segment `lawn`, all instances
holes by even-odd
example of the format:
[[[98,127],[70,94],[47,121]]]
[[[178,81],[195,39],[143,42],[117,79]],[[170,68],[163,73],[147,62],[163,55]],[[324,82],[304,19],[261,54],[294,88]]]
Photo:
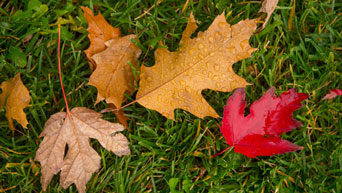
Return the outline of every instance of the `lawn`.
[[[234,71],[250,83],[246,88],[247,107],[273,85],[278,95],[291,88],[309,95],[302,108],[294,113],[294,117],[304,125],[282,137],[305,148],[303,150],[269,157],[248,158],[233,151],[228,151],[214,158],[210,158],[228,146],[219,129],[222,118],[215,119],[210,117],[200,119],[186,111],[179,109],[175,110],[175,121],[167,119],[157,112],[146,108],[137,103],[124,108],[125,115],[129,118],[129,129],[123,132],[130,142],[131,155],[119,157],[106,150],[95,139],[90,141],[91,145],[102,157],[102,168],[92,176],[87,185],[87,192],[215,192],[342,192],[342,96],[329,100],[321,100],[330,89],[337,88],[342,89],[342,2],[337,0],[280,0],[277,7],[265,29],[251,37],[250,42],[253,47],[258,48],[251,57],[234,64]],[[121,1],[45,1],[33,0],[27,1],[5,0],[0,2],[0,82],[10,79],[17,73],[21,71],[21,77],[31,96],[31,104],[25,110],[29,124],[27,130],[15,122],[16,130],[13,134],[9,128],[4,109],[0,109],[0,192],[41,192],[39,162],[34,162],[35,153],[42,139],[39,136],[48,118],[56,112],[65,111],[65,106],[58,76],[57,59],[57,21],[62,22],[62,63],[63,81],[70,108],[82,106],[99,112],[109,106],[104,101],[94,106],[97,95],[97,88],[87,85],[91,71],[83,51],[89,47],[87,24],[80,6],[91,7],[97,15],[100,11],[110,24],[121,29],[122,35],[137,34],[139,40],[136,45],[142,50],[138,65],[154,66],[154,53],[160,41],[174,52],[179,46],[179,42],[191,11],[198,22],[199,31],[205,31],[218,14],[224,13],[228,23],[234,24],[244,19],[259,17],[260,1],[191,0],[187,2],[178,0],[140,1],[135,0]],[[232,93],[217,92],[212,90],[205,90],[201,93],[219,115],[223,115],[223,108]],[[65,190],[59,185],[59,174],[53,178],[46,192],[78,192],[74,185]],[[114,113],[103,113],[104,119],[117,123]],[[126,104],[134,100],[136,92],[132,96],[127,95]],[[295,3],[295,12],[291,12]]]

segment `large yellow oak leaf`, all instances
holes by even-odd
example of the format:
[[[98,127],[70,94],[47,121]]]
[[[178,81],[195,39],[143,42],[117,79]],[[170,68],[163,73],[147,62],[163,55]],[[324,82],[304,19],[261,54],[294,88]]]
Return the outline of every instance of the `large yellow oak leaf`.
[[[237,61],[250,57],[252,53],[256,50],[249,45],[249,39],[256,28],[257,19],[249,20],[244,20],[232,26],[227,23],[223,14],[217,17],[206,31],[198,33],[197,37],[192,39],[190,37],[197,28],[194,17],[191,15],[187,26],[182,36],[179,50],[175,52],[171,52],[164,48],[158,48],[155,53],[155,65],[152,67],[141,66],[140,87],[136,97],[137,102],[150,109],[155,110],[170,119],[174,119],[174,109],[179,108],[186,110],[201,118],[206,116],[219,117],[214,110],[201,95],[202,89],[210,89],[218,91],[227,92],[239,87],[244,87],[249,84],[245,80],[234,73],[232,66]]]
[[[90,46],[85,52],[91,68],[92,70],[96,68],[96,64],[94,60],[92,58],[93,55],[102,51],[106,49],[106,47],[105,42],[114,38],[120,37],[120,30],[117,28],[112,27],[110,24],[108,24],[104,17],[100,14],[96,16],[94,16],[93,12],[87,7],[83,7],[84,6],[81,7],[84,13],[84,15],[88,23],[88,27],[87,29],[88,33],[88,37],[90,40]]]
[[[113,39],[106,42],[107,49],[91,57],[97,63],[97,67],[90,77],[89,84],[96,87],[98,91],[97,99],[96,104],[102,100],[106,100],[107,104],[113,103],[116,107],[120,107],[124,99],[124,92],[130,93],[135,90],[135,79],[132,71],[132,67],[136,68],[138,64],[138,58],[141,54],[141,50],[130,41],[136,37],[135,35],[129,35],[122,37]],[[130,63],[132,66],[131,68]]]
[[[25,86],[22,81],[20,77],[20,73],[17,73],[14,78],[10,79],[9,81],[5,81],[1,83],[0,87],[2,91],[0,95],[0,108],[3,108],[5,106],[6,113],[5,116],[7,117],[9,124],[10,129],[13,131],[15,130],[15,127],[13,123],[13,119],[15,119],[19,123],[25,128],[27,128],[28,121],[27,120],[26,115],[23,110],[25,108],[29,105],[30,101],[30,97],[28,89]]]
[[[109,122],[101,119],[101,114],[89,109],[82,107],[76,107],[71,110],[70,114],[63,112],[57,113],[51,116],[45,124],[44,129],[40,136],[41,137],[45,137],[36,153],[35,160],[39,161],[41,165],[41,181],[44,192],[45,191],[54,174],[55,175],[61,170],[60,178],[60,182],[63,188],[67,188],[73,183],[75,184],[79,192],[84,193],[86,190],[86,184],[89,180],[94,172],[96,172],[100,167],[101,158],[95,150],[89,145],[89,138],[97,139],[103,147],[119,156],[130,154],[129,143],[126,137],[119,132],[125,129],[121,124]],[[68,150],[64,158],[66,145],[68,145]]]

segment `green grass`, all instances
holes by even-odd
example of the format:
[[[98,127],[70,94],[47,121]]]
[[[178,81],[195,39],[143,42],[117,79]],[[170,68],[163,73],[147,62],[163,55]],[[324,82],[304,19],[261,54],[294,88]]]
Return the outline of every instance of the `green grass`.
[[[276,88],[278,94],[290,88],[309,94],[309,99],[305,101],[302,109],[294,113],[295,118],[302,122],[303,126],[285,135],[284,138],[304,147],[302,151],[255,159],[251,159],[231,151],[212,159],[210,156],[228,147],[218,127],[221,119],[206,118],[200,119],[183,110],[176,110],[176,121],[168,120],[155,111],[149,110],[136,103],[124,109],[127,116],[131,118],[129,122],[130,131],[124,132],[131,144],[132,155],[119,158],[105,149],[95,140],[91,140],[92,147],[102,156],[102,167],[99,172],[93,175],[87,186],[87,192],[279,192],[342,192],[342,97],[321,102],[322,97],[332,88],[342,88],[342,3],[337,0],[314,0],[296,1],[296,11],[293,20],[292,31],[287,28],[293,1],[280,0],[278,6],[265,30],[250,39],[251,44],[259,49],[250,57],[233,65],[236,73],[254,85],[246,87],[248,105],[262,96],[264,92],[272,86]],[[58,78],[56,46],[57,32],[57,18],[72,18],[75,23],[62,25],[62,42],[63,80],[70,107],[84,106],[99,111],[108,106],[103,102],[94,106],[96,99],[96,88],[87,85],[91,72],[83,52],[89,45],[86,29],[87,24],[79,6],[96,7],[95,12],[101,11],[110,24],[121,29],[123,35],[133,33],[139,34],[139,40],[137,44],[143,52],[139,60],[140,65],[154,66],[154,52],[160,40],[172,50],[176,50],[191,11],[199,22],[199,30],[206,30],[216,16],[224,11],[228,22],[235,23],[243,19],[257,17],[260,4],[253,1],[212,1],[206,0],[190,1],[182,14],[185,1],[167,0],[160,2],[128,0],[115,3],[108,3],[114,1],[42,1],[40,6],[37,0],[26,3],[15,0],[0,1],[0,82],[7,80],[18,72],[22,72],[22,80],[31,93],[31,105],[25,109],[29,123],[27,130],[18,125],[14,137],[8,127],[4,109],[0,109],[0,190],[8,189],[8,192],[41,192],[39,164],[32,161],[40,141],[38,137],[47,119],[54,113],[66,110]],[[231,94],[204,90],[203,95],[219,114],[223,114],[223,107]],[[77,192],[75,185],[65,190],[60,187],[59,175],[54,177],[48,188],[47,192]],[[115,123],[116,117],[111,113],[105,113],[104,118]],[[26,37],[33,35],[29,41],[23,41]],[[142,16],[147,9],[148,13]]]

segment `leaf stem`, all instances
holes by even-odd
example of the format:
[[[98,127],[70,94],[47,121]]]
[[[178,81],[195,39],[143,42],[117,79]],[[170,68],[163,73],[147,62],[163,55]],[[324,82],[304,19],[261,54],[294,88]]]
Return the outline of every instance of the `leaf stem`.
[[[234,146],[230,146],[228,147],[217,154],[211,156],[211,158],[215,158],[215,157],[220,155],[227,151],[228,150],[232,149]]]
[[[61,42],[61,24],[58,24],[58,63],[59,77],[62,91],[66,107],[66,111],[69,116],[70,113],[69,108],[66,96],[64,89],[63,83],[62,80],[61,63],[60,49],[61,45],[60,46]]]

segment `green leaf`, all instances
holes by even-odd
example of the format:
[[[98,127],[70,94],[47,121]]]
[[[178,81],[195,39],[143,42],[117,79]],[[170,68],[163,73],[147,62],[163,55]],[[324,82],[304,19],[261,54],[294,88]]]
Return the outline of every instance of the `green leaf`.
[[[20,48],[12,46],[10,46],[9,51],[10,56],[13,63],[17,66],[22,67],[22,68],[26,66],[27,63],[26,56],[21,50]]]

